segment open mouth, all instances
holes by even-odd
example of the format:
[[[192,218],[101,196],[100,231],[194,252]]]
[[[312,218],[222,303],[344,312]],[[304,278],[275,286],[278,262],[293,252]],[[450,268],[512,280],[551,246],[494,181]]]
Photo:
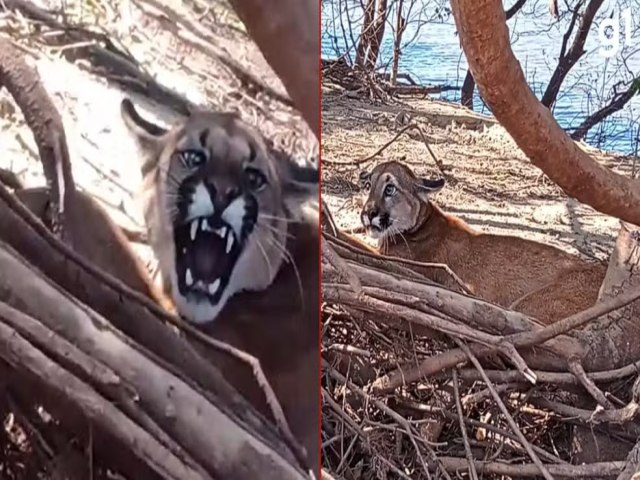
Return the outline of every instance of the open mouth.
[[[179,292],[189,300],[198,302],[206,300],[213,304],[218,303],[229,281],[231,274],[243,248],[243,242],[237,238],[231,226],[219,218],[209,217],[198,217],[186,223],[174,226],[174,237],[176,249],[176,270]]]

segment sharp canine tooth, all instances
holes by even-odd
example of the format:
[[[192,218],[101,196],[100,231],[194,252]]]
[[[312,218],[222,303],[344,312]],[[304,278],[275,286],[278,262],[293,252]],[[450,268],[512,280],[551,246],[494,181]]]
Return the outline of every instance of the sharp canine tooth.
[[[226,249],[226,254],[229,254],[232,248],[233,244],[233,234],[229,234],[227,238]]]
[[[191,228],[190,232],[191,236],[191,240],[194,241],[196,237],[198,226],[198,220],[194,220],[191,224]]]
[[[213,283],[209,284],[208,289],[208,291],[210,295],[214,295],[217,291],[221,283],[221,281],[218,277]]]
[[[189,268],[187,268],[185,277],[185,281],[187,286],[191,286],[193,283],[193,279],[192,274]]]
[[[201,229],[204,231],[209,231],[210,229],[207,219],[206,218],[202,220],[202,222]]]
[[[221,228],[220,235],[223,239],[226,236],[227,232],[227,227],[224,226]]]

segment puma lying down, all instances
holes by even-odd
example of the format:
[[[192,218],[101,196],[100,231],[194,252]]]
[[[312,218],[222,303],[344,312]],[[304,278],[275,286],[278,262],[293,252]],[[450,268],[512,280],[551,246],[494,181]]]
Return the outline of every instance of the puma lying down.
[[[515,309],[534,317],[545,323],[550,323],[590,307],[596,302],[601,284],[606,272],[606,264],[588,262],[554,247],[513,236],[486,234],[473,229],[460,219],[445,213],[428,197],[443,188],[446,181],[418,178],[409,167],[393,160],[376,166],[371,172],[363,171],[360,176],[362,187],[370,192],[361,213],[361,221],[369,234],[378,239],[379,247],[386,254],[418,261],[447,264],[462,279],[467,289],[476,296],[499,305]],[[447,284],[448,276],[444,271],[433,274],[434,270],[412,267],[436,281]]]
[[[319,277],[318,265],[319,238],[317,210],[305,206],[318,204],[318,169],[298,167],[286,154],[276,150],[255,131],[232,113],[196,112],[167,130],[143,119],[127,99],[121,105],[123,118],[134,135],[144,156],[141,165],[143,178],[142,201],[150,243],[158,259],[165,289],[174,301],[178,312],[205,332],[256,357],[276,394],[294,434],[304,447],[319,479],[319,372],[318,331]],[[208,349],[201,349],[237,390],[270,419],[270,410],[249,366],[230,356]]]

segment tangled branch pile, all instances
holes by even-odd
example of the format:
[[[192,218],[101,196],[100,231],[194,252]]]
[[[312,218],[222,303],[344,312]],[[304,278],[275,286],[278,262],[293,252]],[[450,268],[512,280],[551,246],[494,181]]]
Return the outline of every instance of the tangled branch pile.
[[[626,442],[628,452],[636,442],[640,431],[637,421],[639,384],[633,384],[640,361],[612,370],[601,369],[585,356],[587,335],[571,331],[626,306],[640,297],[639,291],[624,294],[545,328],[532,319],[466,295],[453,275],[446,288],[411,270],[412,262],[372,255],[344,243],[332,234],[330,216],[324,219],[322,267],[323,297],[322,375],[324,468],[336,479],[429,478],[434,473],[447,479],[466,471],[472,479],[482,475],[517,477],[605,477],[630,478],[637,468],[633,450],[628,460],[571,465],[571,439],[574,427],[587,427],[589,431]],[[573,406],[591,395],[601,406],[593,410]],[[441,271],[445,266],[420,264]]]
[[[409,83],[392,85],[389,81],[389,75],[369,71],[363,68],[349,65],[345,58],[342,57],[334,60],[322,59],[322,73],[323,81],[329,81],[338,85],[353,94],[368,96],[371,100],[386,101],[392,96],[402,96],[412,95],[425,96],[451,90],[456,90],[459,88],[447,85],[437,86],[430,86],[418,85],[408,74],[401,74],[398,78],[403,78]]]

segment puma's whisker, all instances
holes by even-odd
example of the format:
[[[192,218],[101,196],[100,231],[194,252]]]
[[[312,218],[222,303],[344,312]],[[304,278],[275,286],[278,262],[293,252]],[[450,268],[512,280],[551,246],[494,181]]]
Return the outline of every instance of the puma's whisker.
[[[290,223],[299,223],[298,219],[289,218],[261,213],[260,212],[259,217],[259,218],[263,218],[269,220],[273,220],[285,222]]]
[[[266,222],[259,222],[256,224],[261,227],[266,228],[272,233],[281,234],[280,229]],[[285,235],[288,238],[295,238],[292,234],[287,232]]]
[[[256,244],[260,251],[269,271],[270,276],[272,273],[272,267],[266,252],[260,240],[256,239]]]
[[[304,307],[304,297],[303,292],[302,281],[299,270],[293,257],[288,250],[284,245],[277,242],[273,236],[268,239],[269,242],[273,243],[276,248],[280,249],[284,256],[286,260],[292,267],[298,284],[299,292],[301,303]]]

